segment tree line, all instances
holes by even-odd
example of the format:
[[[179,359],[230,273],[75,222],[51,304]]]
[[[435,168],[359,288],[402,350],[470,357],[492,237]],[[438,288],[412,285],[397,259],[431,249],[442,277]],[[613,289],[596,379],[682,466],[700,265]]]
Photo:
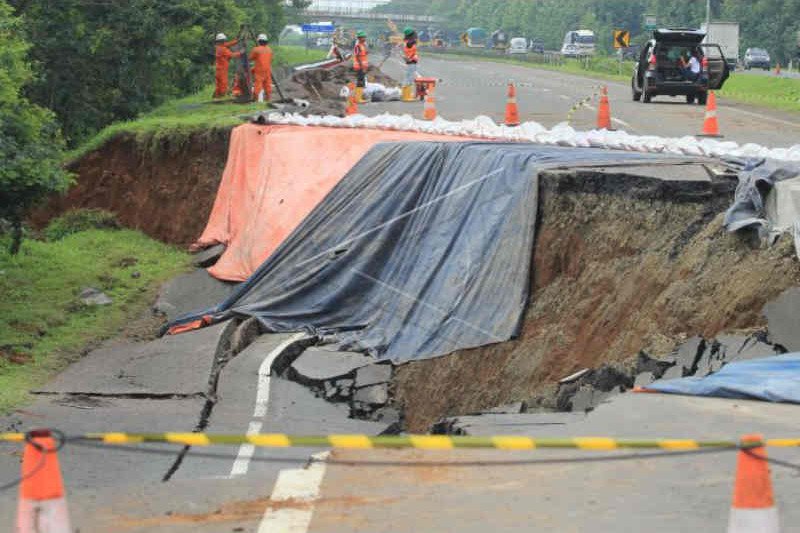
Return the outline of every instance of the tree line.
[[[648,36],[643,27],[645,14],[656,15],[659,26],[699,27],[706,17],[706,0],[394,0],[380,9],[386,12],[437,15],[445,18],[452,29],[478,26],[490,30],[502,28],[515,35],[541,38],[549,48],[560,48],[565,31],[582,28],[595,30],[600,48],[611,51],[613,30],[624,29],[631,31],[635,42],[643,42]],[[737,21],[741,26],[741,49],[760,47],[767,49],[774,58],[785,63],[798,54],[798,32],[800,28],[800,0],[712,0],[712,13],[714,20]]]
[[[11,226],[10,248],[12,253],[18,252],[25,213],[40,198],[66,189],[73,179],[62,167],[64,149],[78,144],[111,122],[131,119],[171,98],[195,92],[213,80],[213,36],[220,31],[234,37],[245,22],[255,31],[278,35],[286,21],[286,3],[282,0],[0,0],[0,182],[0,231],[5,223]],[[308,4],[307,0],[292,0],[293,7],[300,9]]]
[[[21,22],[21,30],[30,45],[29,57],[37,74],[25,87],[24,92],[28,99],[55,112],[68,145],[74,146],[111,122],[131,119],[169,99],[197,91],[212,80],[213,36],[219,31],[235,36],[244,22],[256,30],[277,36],[285,23],[284,1],[279,0],[8,0]]]

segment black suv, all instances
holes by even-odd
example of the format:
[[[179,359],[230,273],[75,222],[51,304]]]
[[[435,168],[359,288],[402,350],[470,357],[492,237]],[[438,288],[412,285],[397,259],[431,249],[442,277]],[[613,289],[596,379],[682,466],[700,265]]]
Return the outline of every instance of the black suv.
[[[729,68],[718,44],[701,44],[706,32],[689,29],[660,29],[653,32],[653,37],[642,48],[635,66],[631,82],[633,100],[649,103],[653,97],[661,95],[674,96],[685,96],[687,103],[705,104],[707,99],[707,91],[720,89],[729,76]],[[701,66],[699,75],[693,76],[681,63],[694,54]]]

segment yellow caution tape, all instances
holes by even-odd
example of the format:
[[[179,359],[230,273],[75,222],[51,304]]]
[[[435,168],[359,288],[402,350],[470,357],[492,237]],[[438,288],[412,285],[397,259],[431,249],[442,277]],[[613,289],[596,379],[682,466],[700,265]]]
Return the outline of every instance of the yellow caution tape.
[[[552,438],[538,438],[519,436],[491,436],[485,437],[429,435],[382,436],[334,434],[330,435],[317,435],[261,434],[245,435],[194,433],[92,433],[67,437],[66,441],[88,441],[114,445],[123,445],[153,443],[167,443],[190,446],[208,446],[249,444],[257,447],[270,448],[305,447],[362,449],[379,448],[409,448],[429,450],[474,449],[519,450],[550,449],[576,449],[592,451],[603,451],[627,449],[659,449],[673,451],[695,450],[707,448],[800,447],[800,439],[780,438],[761,441],[749,441],[727,440],[707,441],[688,439],[660,439],[654,440],[618,439],[602,437]],[[0,442],[25,442],[25,433],[0,433]]]

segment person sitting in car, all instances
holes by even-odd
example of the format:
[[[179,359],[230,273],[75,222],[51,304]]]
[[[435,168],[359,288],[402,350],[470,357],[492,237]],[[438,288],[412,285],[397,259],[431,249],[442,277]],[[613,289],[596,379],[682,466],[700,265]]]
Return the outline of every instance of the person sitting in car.
[[[685,79],[693,82],[699,79],[701,72],[701,64],[696,50],[692,50],[691,54],[687,61],[683,56],[680,61],[683,74]]]

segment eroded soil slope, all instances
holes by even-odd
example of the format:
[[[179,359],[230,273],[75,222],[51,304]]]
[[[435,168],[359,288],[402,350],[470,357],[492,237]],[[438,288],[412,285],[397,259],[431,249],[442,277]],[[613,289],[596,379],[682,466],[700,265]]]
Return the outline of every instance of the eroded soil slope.
[[[800,271],[788,237],[771,249],[761,249],[753,237],[727,234],[722,225],[722,212],[732,197],[732,185],[721,181],[705,191],[684,190],[681,186],[615,176],[551,174],[542,177],[539,232],[535,248],[531,301],[519,340],[457,353],[446,357],[403,365],[397,370],[396,400],[404,407],[408,431],[425,431],[442,415],[469,413],[508,402],[528,399],[553,387],[555,381],[577,370],[632,358],[642,349],[655,356],[668,355],[678,340],[698,333],[709,338],[720,332],[762,326],[761,310],[765,303],[800,280]]]
[[[70,208],[102,208],[116,213],[122,225],[140,230],[152,237],[172,244],[189,245],[202,233],[208,219],[227,158],[229,129],[218,129],[183,137],[165,138],[159,141],[142,142],[132,135],[119,135],[74,163],[69,169],[77,175],[77,182],[64,197],[55,198],[31,218],[34,226],[43,226],[51,218]]]

